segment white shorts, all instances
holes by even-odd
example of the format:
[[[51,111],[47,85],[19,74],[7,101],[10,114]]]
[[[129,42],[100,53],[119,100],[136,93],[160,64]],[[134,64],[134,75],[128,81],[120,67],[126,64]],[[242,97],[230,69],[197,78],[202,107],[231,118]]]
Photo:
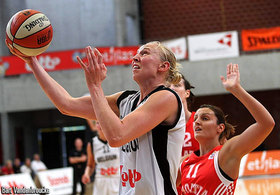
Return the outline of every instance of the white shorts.
[[[96,177],[94,181],[93,194],[94,195],[118,195],[119,193],[119,184],[120,180],[119,177],[104,177],[106,178],[100,177]]]

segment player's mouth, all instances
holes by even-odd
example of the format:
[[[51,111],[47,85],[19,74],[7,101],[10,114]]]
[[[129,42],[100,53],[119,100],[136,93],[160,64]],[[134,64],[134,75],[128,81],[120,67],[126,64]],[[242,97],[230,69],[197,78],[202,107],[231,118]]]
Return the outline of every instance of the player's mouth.
[[[138,69],[140,69],[140,66],[136,64],[133,64],[132,66],[133,70]]]
[[[202,129],[198,127],[196,129],[195,127],[195,132],[203,131],[202,130]]]

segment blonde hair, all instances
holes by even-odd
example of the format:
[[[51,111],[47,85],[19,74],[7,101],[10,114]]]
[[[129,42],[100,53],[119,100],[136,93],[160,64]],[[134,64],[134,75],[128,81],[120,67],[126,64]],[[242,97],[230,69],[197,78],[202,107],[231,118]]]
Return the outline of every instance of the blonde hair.
[[[168,61],[170,65],[169,71],[166,78],[166,81],[171,84],[178,84],[180,81],[182,77],[182,76],[179,71],[179,69],[181,66],[181,64],[177,63],[176,57],[175,56],[173,52],[165,46],[158,41],[153,41],[148,43],[145,45],[149,44],[153,44],[157,45],[158,50],[159,48],[160,53],[160,57],[163,62]]]

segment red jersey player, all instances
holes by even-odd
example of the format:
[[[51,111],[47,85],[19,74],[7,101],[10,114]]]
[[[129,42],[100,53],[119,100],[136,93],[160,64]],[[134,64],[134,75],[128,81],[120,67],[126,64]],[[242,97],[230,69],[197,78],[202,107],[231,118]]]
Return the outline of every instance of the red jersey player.
[[[195,112],[191,112],[191,106],[194,100],[194,95],[191,91],[192,87],[193,89],[194,87],[190,85],[189,81],[182,75],[182,77],[181,81],[177,84],[173,84],[169,87],[178,93],[181,99],[182,103],[184,107],[186,124],[186,128],[184,142],[182,150],[182,156],[184,156],[193,152],[197,150],[199,150],[199,145],[198,141],[194,138],[194,133],[193,126],[194,116]]]
[[[173,84],[169,87],[178,93],[177,94],[180,96],[184,109],[185,113],[186,127],[185,132],[184,143],[182,149],[182,156],[188,155],[195,151],[199,150],[199,144],[197,140],[195,139],[194,134],[193,125],[195,112],[191,112],[191,106],[194,100],[194,95],[191,91],[192,88],[194,88],[184,76],[182,74],[182,78],[181,81],[177,84]],[[181,186],[180,184],[177,188],[178,194],[181,194]]]
[[[273,118],[263,105],[242,88],[240,81],[239,69],[237,64],[229,64],[227,67],[227,78],[221,77],[222,83],[225,89],[234,95],[247,109],[255,120],[256,122],[247,128],[244,132],[237,136],[228,139],[230,134],[234,132],[234,127],[227,122],[224,113],[220,108],[210,105],[202,105],[196,112],[194,119],[194,123],[195,137],[198,141],[200,145],[200,150],[191,154],[181,163],[178,179],[181,183],[182,187],[182,194],[194,194],[198,195],[215,194],[233,194],[235,189],[236,181],[238,177],[241,158],[245,155],[253,150],[265,140],[272,130],[275,124]],[[224,140],[225,137],[227,140],[222,147],[219,143]]]

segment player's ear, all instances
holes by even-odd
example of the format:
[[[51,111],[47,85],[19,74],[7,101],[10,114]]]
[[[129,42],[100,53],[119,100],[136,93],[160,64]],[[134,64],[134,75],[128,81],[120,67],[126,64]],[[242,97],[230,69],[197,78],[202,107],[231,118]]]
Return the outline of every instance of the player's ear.
[[[170,67],[170,63],[167,61],[163,62],[159,65],[159,71],[163,71],[163,72],[168,70]]]
[[[218,125],[218,132],[221,133],[225,130],[225,125],[226,124],[222,123]]]
[[[188,89],[186,90],[185,91],[185,98],[188,98],[190,95],[190,90]]]

